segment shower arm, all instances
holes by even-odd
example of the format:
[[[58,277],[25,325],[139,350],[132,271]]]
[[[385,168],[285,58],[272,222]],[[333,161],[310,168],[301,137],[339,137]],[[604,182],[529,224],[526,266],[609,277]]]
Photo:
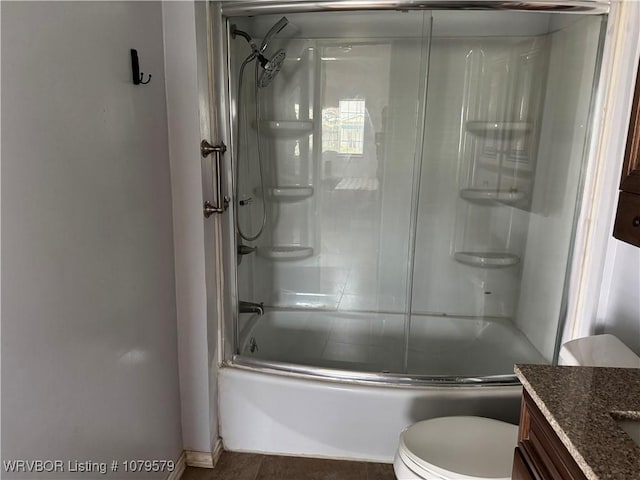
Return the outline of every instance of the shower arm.
[[[241,36],[246,40],[250,47],[254,56],[260,55],[260,51],[250,35],[248,33],[237,28],[236,24],[231,24],[231,35],[232,39],[235,39],[237,35]]]
[[[259,49],[253,41],[252,37],[246,32],[238,29],[235,24],[232,24],[231,29],[231,36],[234,40],[238,34],[246,40],[250,47],[252,51],[250,58],[251,61],[253,58],[257,58],[261,66],[264,68],[269,61],[267,58],[262,55],[262,51],[263,52],[267,45],[265,45]]]
[[[266,50],[274,37],[290,23],[287,18],[283,16],[270,29],[263,38],[260,48],[257,48],[251,36],[246,32],[238,29],[235,24],[231,24],[231,35],[234,40],[237,35],[243,36],[250,45],[254,53],[260,58],[262,53]]]

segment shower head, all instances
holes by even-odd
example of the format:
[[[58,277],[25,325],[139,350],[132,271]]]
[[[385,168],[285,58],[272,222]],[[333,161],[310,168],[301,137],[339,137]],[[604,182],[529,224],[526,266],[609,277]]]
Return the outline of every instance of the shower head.
[[[275,35],[287,26],[289,22],[286,17],[282,17],[277,23],[272,26],[265,36],[259,49],[256,46],[249,34],[241,30],[237,29],[236,25],[231,25],[231,36],[235,39],[238,35],[243,37],[250,45],[252,52],[245,60],[243,64],[243,69],[245,64],[257,58],[258,62],[263,69],[259,76],[257,83],[258,87],[263,88],[268,86],[280,70],[286,57],[286,53],[284,49],[278,50],[270,59],[265,57],[263,53],[267,48]]]
[[[263,40],[260,47],[259,52],[262,53],[266,50],[273,37],[288,25],[289,21],[286,17],[282,17],[277,23],[272,26],[272,28],[268,31]]]
[[[284,49],[279,49],[270,60],[260,56],[260,63],[263,69],[258,80],[258,85],[261,89],[267,87],[279,72],[286,57],[286,53]]]

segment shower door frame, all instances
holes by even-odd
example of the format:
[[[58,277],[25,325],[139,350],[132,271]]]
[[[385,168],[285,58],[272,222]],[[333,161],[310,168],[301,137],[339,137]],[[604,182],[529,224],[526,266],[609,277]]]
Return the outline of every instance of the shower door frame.
[[[235,119],[231,106],[230,60],[229,51],[230,35],[227,27],[231,16],[296,13],[300,12],[398,10],[501,10],[546,12],[571,11],[573,15],[596,15],[610,13],[610,2],[602,0],[575,0],[514,2],[512,6],[502,1],[464,1],[426,0],[417,5],[412,1],[353,2],[349,0],[316,2],[263,0],[258,2],[235,1],[215,2],[216,7],[210,9],[209,55],[211,78],[210,84],[211,98],[218,98],[211,106],[213,123],[218,125],[218,136],[227,146],[229,154],[225,156],[221,173],[226,192],[233,192],[233,171],[235,154],[233,140]],[[224,366],[231,366],[257,371],[291,374],[335,381],[344,381],[353,383],[399,385],[428,385],[489,386],[519,384],[512,374],[481,377],[441,376],[406,374],[374,373],[333,369],[242,357],[237,353],[238,297],[237,272],[235,245],[237,241],[234,220],[234,199],[231,199],[217,244],[221,253],[218,258],[219,297],[221,301],[219,328],[219,363]],[[581,244],[578,249],[572,245],[568,265],[571,275],[566,276],[567,286],[564,293],[563,312],[574,312],[580,309],[575,293],[583,289],[590,290],[583,272],[596,269],[595,265],[576,264],[576,255],[584,255],[589,246]],[[587,171],[603,163],[602,158],[595,159],[603,121],[597,113],[602,111],[605,100],[604,89],[608,83],[601,69],[595,76],[596,95],[591,105],[591,119],[592,129],[585,143],[590,155],[584,160]],[[574,229],[581,230],[578,225],[584,210],[591,210],[598,187],[591,182],[579,192]],[[575,330],[575,318],[568,326],[566,314],[559,320],[558,331]],[[613,55],[614,45],[609,45],[601,59],[600,66]],[[557,364],[558,347],[551,363]],[[562,337],[559,333],[556,340],[559,347]],[[577,231],[581,238],[590,233]],[[574,243],[578,241],[578,235],[574,235]],[[573,291],[571,297],[568,290],[571,286]]]
[[[239,1],[222,1],[222,13],[227,16],[255,15],[339,11],[371,10],[490,10],[532,11],[544,13],[567,12],[581,14],[597,14],[608,13],[610,8],[610,0],[540,0],[518,1],[512,3],[502,0],[422,0],[417,2],[413,0],[379,0],[370,2],[346,0],[321,0],[317,1],[299,0],[269,0]]]

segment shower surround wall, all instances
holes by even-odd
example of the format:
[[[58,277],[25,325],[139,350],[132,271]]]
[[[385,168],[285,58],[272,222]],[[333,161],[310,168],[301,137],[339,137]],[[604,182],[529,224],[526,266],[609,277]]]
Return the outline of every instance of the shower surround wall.
[[[281,308],[308,308],[332,311],[405,311],[408,246],[410,230],[411,190],[405,187],[411,180],[419,121],[415,98],[420,97],[421,80],[422,32],[429,24],[420,15],[408,16],[395,13],[394,17],[409,20],[407,38],[386,38],[383,31],[363,39],[354,31],[347,39],[322,36],[313,40],[275,40],[273,48],[286,48],[288,56],[280,76],[268,89],[262,90],[261,126],[263,155],[266,164],[269,220],[265,234],[257,241],[258,255],[242,257],[240,291],[250,300]],[[339,120],[340,100],[350,99],[363,104],[361,149],[355,153],[339,153],[342,146],[330,141],[333,123]],[[261,214],[258,173],[256,168],[255,127],[248,132],[252,140],[239,164],[246,179],[251,179],[245,187],[240,180],[241,195],[254,196],[254,204],[240,209],[241,222],[251,218],[251,231],[257,231]],[[291,260],[274,258],[270,250],[279,246],[308,247],[310,258]],[[253,93],[245,79],[244,96],[250,127],[254,113]],[[272,124],[276,121],[289,122],[291,128],[279,130]],[[288,197],[273,195],[276,188],[291,193]]]
[[[580,190],[589,128],[590,102],[593,92],[594,80],[592,72],[597,69],[595,53],[598,47],[602,24],[594,18],[583,18],[568,24],[552,25],[554,31],[550,36],[550,59],[539,154],[531,208],[531,215],[527,237],[527,255],[524,260],[521,290],[515,323],[549,361],[552,357],[556,343],[556,319],[562,315],[561,304],[569,252],[569,248],[558,248],[558,245],[569,245],[574,234],[573,229],[576,199]]]
[[[495,316],[508,318],[524,333],[548,362],[553,358],[570,246],[587,138],[601,21],[593,17],[558,20],[555,16],[549,25],[550,35],[512,38],[519,51],[529,56],[533,51],[541,57],[538,72],[547,73],[534,79],[533,89],[545,90],[537,115],[530,118],[539,132],[529,162],[531,166],[513,186],[522,185],[526,197],[514,207],[506,205],[477,205],[459,198],[460,189],[465,187],[463,178],[456,183],[456,176],[466,168],[464,154],[458,150],[460,118],[465,64],[463,58],[481,53],[488,64],[491,54],[508,58],[509,54],[504,46],[508,39],[496,42],[496,38],[433,38],[428,88],[439,93],[428,98],[424,163],[434,167],[423,167],[414,290],[422,293],[413,300],[413,311],[446,312],[469,316]],[[504,241],[490,236],[507,232],[510,251],[520,257],[520,264],[504,269],[482,269],[459,264],[448,254],[454,245],[455,228],[467,228],[472,225],[477,227],[465,232],[467,242]],[[464,208],[469,208],[467,223],[452,225],[457,212]],[[482,221],[491,222],[491,230],[483,233]],[[458,165],[453,161],[460,152]]]
[[[469,36],[464,38],[447,36],[433,38],[429,76],[429,91],[438,93],[428,96],[415,260],[413,313],[443,314],[470,317],[491,317],[514,318],[517,306],[521,269],[520,261],[503,268],[485,268],[458,262],[455,254],[466,252],[524,257],[532,174],[535,170],[538,111],[544,79],[547,46],[544,37],[534,36],[509,37]],[[517,122],[517,106],[525,102],[531,111],[521,123],[527,123],[528,132],[483,131],[486,122],[508,129]],[[520,159],[514,159],[511,151],[520,144],[527,146]],[[536,57],[535,69],[527,69],[521,58]],[[518,94],[519,83],[525,83],[521,77],[532,85],[528,92]],[[492,199],[497,195],[504,195],[503,203]],[[468,194],[476,194],[480,197],[463,198]],[[473,130],[476,124],[481,124],[478,131]]]

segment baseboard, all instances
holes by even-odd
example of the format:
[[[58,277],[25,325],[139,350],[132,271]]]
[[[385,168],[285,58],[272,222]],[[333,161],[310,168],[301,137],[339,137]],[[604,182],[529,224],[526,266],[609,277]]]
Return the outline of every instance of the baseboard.
[[[183,474],[185,470],[186,466],[186,456],[184,450],[178,459],[175,463],[175,467],[173,471],[167,476],[166,480],[179,480]]]
[[[185,450],[186,462],[187,466],[203,468],[213,468],[214,466],[212,453],[208,452],[193,451]]]
[[[223,447],[222,438],[218,437],[212,453],[213,466],[214,468],[217,464],[224,450]]]
[[[213,452],[206,452],[186,450],[184,453],[186,465],[189,466],[203,468],[214,468],[223,452],[223,446],[222,439],[218,438],[214,447]]]

